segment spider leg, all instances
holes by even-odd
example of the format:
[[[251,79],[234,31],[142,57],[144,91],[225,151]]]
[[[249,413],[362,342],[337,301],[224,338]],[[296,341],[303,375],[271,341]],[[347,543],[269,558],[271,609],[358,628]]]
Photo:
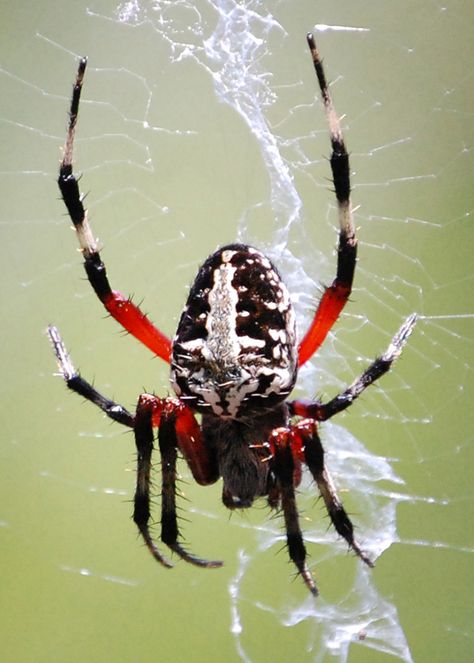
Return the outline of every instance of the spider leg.
[[[179,446],[176,426],[175,399],[160,399],[149,394],[142,394],[139,399],[136,416],[135,433],[138,458],[137,484],[133,519],[153,557],[165,566],[172,566],[163,557],[154,543],[149,530],[150,508],[150,481],[151,457],[153,446],[153,426],[155,413],[159,413],[158,439],[161,458],[162,479],[161,502],[161,539],[168,547],[186,561],[200,567],[211,568],[222,566],[222,562],[202,559],[186,551],[178,541],[180,535],[177,518],[176,505],[176,472],[177,450]]]
[[[273,456],[272,465],[276,480],[276,486],[284,517],[289,555],[308,588],[313,595],[318,596],[318,591],[316,585],[306,562],[306,551],[300,526],[294,487],[294,475],[295,465],[293,453],[291,446],[292,434],[291,430],[283,428],[273,430],[270,443],[273,450]]]
[[[317,432],[317,426],[315,420],[307,419],[297,423],[293,428],[301,435],[304,460],[317,484],[331,520],[338,534],[343,537],[351,548],[368,566],[373,567],[373,563],[361,549],[355,540],[353,525],[337,495],[333,482],[324,462],[324,450]]]
[[[133,428],[135,418],[126,408],[101,394],[88,382],[82,378],[74,366],[67,350],[57,328],[53,326],[49,326],[47,332],[51,341],[57,359],[60,372],[67,384],[68,388],[90,401],[97,406],[111,419],[128,427]]]
[[[137,450],[137,480],[134,501],[134,508],[133,519],[143,538],[147,547],[155,559],[168,568],[172,567],[171,563],[162,556],[155,544],[149,531],[150,507],[150,483],[151,461],[153,446],[153,428],[152,424],[153,406],[153,397],[145,394],[140,396],[137,408],[134,432]]]
[[[316,402],[294,401],[288,404],[292,415],[308,417],[317,421],[323,421],[328,419],[349,407],[364,390],[389,371],[394,361],[400,357],[403,348],[412,332],[417,320],[417,316],[414,312],[404,322],[393,338],[386,351],[372,362],[369,366],[348,388],[326,403],[324,404]]]
[[[167,399],[174,403],[175,422],[176,444],[189,467],[192,473],[194,480],[200,485],[205,486],[216,482],[219,477],[219,469],[216,454],[209,452],[208,447],[204,444],[201,429],[192,411],[179,400]]]
[[[188,552],[178,543],[179,533],[176,511],[176,467],[178,440],[177,441],[175,416],[162,416],[158,434],[159,438],[159,445],[162,462],[162,491],[161,495],[162,505],[162,518],[161,522],[162,532],[161,537],[164,543],[186,561],[198,566],[209,568],[221,567],[223,562],[204,560]]]
[[[325,290],[310,326],[299,346],[298,353],[298,366],[304,364],[318,349],[341,313],[351,293],[357,254],[357,242],[350,198],[350,176],[349,157],[326,79],[321,59],[312,34],[308,34],[307,39],[319,84],[330,132],[332,151],[330,162],[338,208],[339,230],[339,239],[336,277],[332,284]]]
[[[105,266],[101,259],[97,243],[89,224],[87,212],[83,205],[83,199],[79,189],[78,181],[73,172],[73,154],[74,138],[83,79],[88,59],[81,58],[71,100],[68,128],[64,148],[63,158],[60,165],[58,184],[69,215],[73,223],[84,259],[84,265],[90,284],[108,312],[116,320],[131,334],[158,356],[169,363],[172,343],[163,333],[154,326],[144,313],[127,298],[120,293],[111,289],[107,276]]]

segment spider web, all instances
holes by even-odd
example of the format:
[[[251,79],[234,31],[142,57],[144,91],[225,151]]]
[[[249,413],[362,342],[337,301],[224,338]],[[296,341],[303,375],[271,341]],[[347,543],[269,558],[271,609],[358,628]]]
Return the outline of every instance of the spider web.
[[[433,485],[434,465],[449,451],[432,448],[435,425],[441,438],[448,428],[448,415],[459,413],[472,384],[472,304],[464,294],[472,289],[473,273],[466,232],[472,206],[471,190],[461,176],[472,163],[467,125],[472,74],[461,66],[433,63],[438,34],[447,35],[446,54],[455,52],[451,30],[462,28],[463,16],[460,3],[419,3],[414,27],[400,26],[386,3],[357,3],[357,11],[337,3],[281,2],[218,0],[114,3],[96,0],[83,9],[88,22],[107,41],[102,63],[90,61],[89,68],[105,86],[87,80],[79,133],[87,137],[92,115],[96,123],[92,138],[79,138],[82,162],[91,163],[87,153],[97,140],[107,156],[86,167],[87,186],[94,188],[93,218],[100,218],[100,235],[119,254],[125,240],[137,275],[135,286],[149,305],[169,288],[171,297],[160,309],[160,320],[176,318],[186,293],[172,283],[190,283],[198,262],[218,245],[236,238],[263,248],[280,268],[294,299],[301,332],[306,328],[323,284],[332,281],[335,267],[336,211],[329,181],[329,137],[304,41],[305,30],[312,28],[325,59],[327,73],[351,153],[356,221],[360,229],[360,257],[353,300],[317,358],[301,371],[297,395],[330,397],[348,384],[386,345],[404,317],[416,309],[422,317],[405,356],[381,387],[366,395],[348,414],[322,428],[328,466],[356,521],[360,542],[375,560],[395,544],[470,554],[474,550],[468,538],[445,538],[438,532],[405,524],[402,536],[397,516],[405,504],[419,514],[468,500],[468,483],[459,493]],[[308,626],[301,652],[312,660],[349,660],[356,648],[366,648],[410,662],[414,658],[395,602],[379,590],[376,576],[355,560],[344,580],[345,592],[331,595],[330,582],[337,565],[348,565],[346,548],[329,529],[307,478],[298,495],[305,535],[321,593],[317,601],[288,591],[269,600],[252,581],[265,567],[265,559],[284,543],[280,519],[263,519],[256,524],[234,517],[227,527],[255,531],[255,545],[238,550],[235,572],[228,585],[229,630],[238,656],[245,661],[259,660],[251,637],[260,621],[283,627]],[[36,36],[46,57],[62,56],[65,81],[76,52],[56,30],[41,27]],[[451,448],[463,457],[471,436],[469,427],[455,430]],[[4,67],[3,76],[48,95],[22,72]],[[415,90],[426,87],[418,105],[389,89],[403,86],[406,72],[412,101]],[[4,110],[3,120],[26,138],[32,130]],[[118,220],[107,226],[102,208],[116,200]],[[144,247],[143,232],[159,223],[160,233]],[[125,56],[113,42],[124,34],[130,49]],[[416,29],[416,20],[432,29],[425,40]],[[364,69],[377,52],[390,73],[382,65]],[[196,518],[217,517],[195,505]],[[165,372],[155,390],[167,391]],[[195,151],[199,151],[203,172],[196,171]],[[118,374],[109,381],[119,395]],[[130,386],[130,401],[142,387]],[[145,262],[155,262],[148,276]],[[420,157],[429,148],[429,161]]]

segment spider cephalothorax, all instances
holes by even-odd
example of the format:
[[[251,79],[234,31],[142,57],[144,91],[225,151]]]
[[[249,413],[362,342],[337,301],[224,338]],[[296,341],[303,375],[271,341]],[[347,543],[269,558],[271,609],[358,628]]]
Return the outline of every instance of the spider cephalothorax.
[[[303,465],[307,466],[319,489],[335,529],[366,564],[373,564],[354,539],[353,526],[337,495],[324,461],[324,451],[318,435],[318,424],[350,406],[360,393],[388,370],[408,339],[416,320],[414,313],[403,323],[384,354],[377,358],[353,384],[328,402],[287,400],[296,380],[298,367],[306,362],[321,345],[347,301],[351,291],[356,262],[357,244],[350,200],[349,158],[313,37],[307,37],[329,125],[332,150],[330,161],[338,207],[339,237],[336,279],[325,291],[308,330],[299,345],[296,340],[295,319],[290,296],[275,267],[263,253],[245,244],[230,244],[215,251],[202,265],[192,286],[173,341],[167,338],[129,299],[112,290],[82,200],[72,166],[74,135],[86,60],[80,62],[72,97],[69,124],[58,183],[67,209],[76,230],[89,282],[108,312],[131,334],[171,365],[171,381],[176,397],[160,397],[146,393],[139,396],[135,414],[101,394],[75,370],[57,329],[49,326],[49,333],[66,385],[101,408],[110,418],[133,429],[137,450],[137,475],[133,518],[150,552],[163,566],[172,566],[157,547],[150,533],[150,479],[155,427],[158,431],[158,444],[161,457],[161,541],[182,558],[198,566],[219,567],[221,562],[204,560],[191,554],[181,545],[176,508],[177,452],[184,457],[194,478],[201,486],[223,479],[222,502],[230,509],[250,507],[254,500],[265,495],[271,508],[282,508],[289,555],[313,595],[318,591],[308,567],[295,496]]]

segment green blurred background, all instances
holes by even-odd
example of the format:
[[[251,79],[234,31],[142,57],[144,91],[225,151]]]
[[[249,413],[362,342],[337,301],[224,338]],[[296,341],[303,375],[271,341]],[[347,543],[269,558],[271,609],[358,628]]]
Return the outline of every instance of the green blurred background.
[[[158,2],[64,1],[1,2],[0,192],[2,352],[0,467],[1,659],[8,662],[79,661],[390,661],[472,661],[472,556],[473,304],[472,213],[473,205],[473,5],[465,1],[244,1]],[[220,502],[220,485],[202,489],[193,484],[184,465],[185,535],[196,554],[225,560],[224,569],[205,572],[179,562],[171,572],[157,567],[141,546],[130,518],[134,479],[134,438],[68,392],[54,373],[54,359],[44,333],[47,323],[57,323],[82,373],[131,409],[143,389],[165,395],[169,389],[167,368],[105,318],[83,276],[80,256],[55,185],[77,56],[88,55],[89,63],[79,123],[76,158],[95,233],[99,236],[113,286],[133,294],[165,332],[171,335],[198,264],[219,244],[238,238],[255,243],[276,258],[292,289],[303,325],[308,322],[316,286],[333,278],[336,215],[329,182],[328,137],[304,36],[314,25],[350,150],[361,255],[353,297],[333,336],[301,378],[300,395],[333,394],[355,376],[386,344],[405,316],[415,309],[423,316],[397,369],[322,434],[327,446],[347,443],[355,458],[341,448],[333,456],[337,482],[364,539],[378,551],[387,548],[369,577],[332,533],[308,482],[301,491],[304,525],[321,594],[316,604],[292,573],[280,540],[281,522],[261,507],[231,519]],[[357,473],[361,457],[372,471],[368,502]],[[388,459],[393,477],[376,471]]]

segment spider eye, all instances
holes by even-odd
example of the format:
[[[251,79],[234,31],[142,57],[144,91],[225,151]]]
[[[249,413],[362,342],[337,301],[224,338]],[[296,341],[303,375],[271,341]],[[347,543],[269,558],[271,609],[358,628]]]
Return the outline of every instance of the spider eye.
[[[272,408],[289,394],[296,379],[296,346],[295,319],[287,289],[274,266],[262,253],[247,245],[233,244],[220,249],[209,257],[198,272],[180,320],[173,344],[171,380],[176,393],[182,398],[187,398],[192,406],[204,412],[211,412],[221,417],[242,418],[258,410]]]

